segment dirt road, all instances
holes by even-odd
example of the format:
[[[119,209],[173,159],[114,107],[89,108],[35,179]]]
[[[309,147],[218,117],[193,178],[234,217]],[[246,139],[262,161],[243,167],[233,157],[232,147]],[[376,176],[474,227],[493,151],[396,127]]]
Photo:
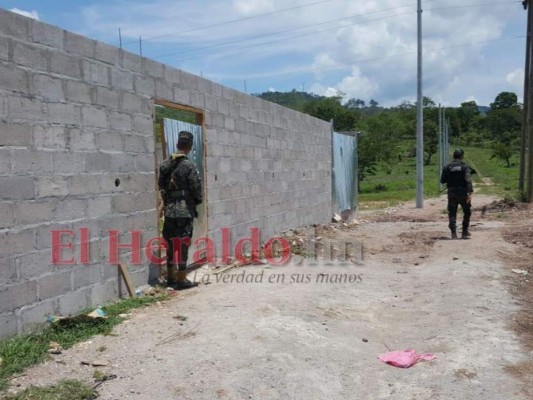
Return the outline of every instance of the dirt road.
[[[517,217],[512,211],[474,212],[471,240],[448,240],[445,203],[443,198],[427,201],[424,210],[415,210],[412,203],[390,210],[360,215],[366,222],[356,226],[331,229],[319,228],[321,237],[363,243],[364,263],[345,266],[295,265],[280,267],[255,266],[228,271],[227,275],[245,273],[245,279],[258,282],[215,282],[181,294],[166,303],[135,311],[128,321],[115,329],[116,336],[100,337],[74,347],[44,364],[33,368],[13,381],[22,388],[32,384],[47,385],[63,378],[93,379],[94,367],[79,365],[82,360],[106,359],[111,365],[99,369],[106,373],[117,375],[117,379],[103,383],[99,389],[100,399],[303,399],[495,399],[533,399],[533,349],[527,332],[514,329],[517,323],[531,317],[531,309],[521,309],[529,304],[518,289],[527,286],[533,272],[524,243],[503,241],[502,235],[513,224],[526,227],[531,221],[531,211]],[[418,364],[409,369],[399,369],[381,363],[376,356],[387,351],[406,349],[435,353],[435,360]],[[494,199],[478,196],[476,206],[490,203]],[[511,272],[518,267],[527,270],[529,261],[529,276]]]

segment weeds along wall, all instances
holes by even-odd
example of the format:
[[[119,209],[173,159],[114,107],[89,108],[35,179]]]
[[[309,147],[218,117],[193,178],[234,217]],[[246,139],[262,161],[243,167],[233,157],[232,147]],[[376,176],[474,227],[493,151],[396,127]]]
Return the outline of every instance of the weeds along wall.
[[[119,49],[7,11],[0,9],[0,337],[30,331],[35,323],[43,323],[47,314],[67,315],[115,299],[124,291],[116,266],[107,264],[109,230],[119,230],[121,243],[131,243],[130,229],[142,231],[141,243],[157,235],[153,117],[154,98],[204,110],[205,120],[208,218],[209,236],[220,247],[220,227],[230,227],[233,242],[249,234],[249,227],[259,227],[262,241],[282,230],[308,224],[327,222],[331,216],[331,136],[328,123],[216,84],[210,81]],[[76,258],[73,265],[52,265],[52,230],[73,231],[62,235],[62,243],[74,242],[72,249],[66,247],[61,250],[62,259]],[[127,257],[136,285],[146,284],[150,268],[147,260],[134,266]],[[82,229],[86,227],[91,244],[88,264],[81,264],[80,244]]]

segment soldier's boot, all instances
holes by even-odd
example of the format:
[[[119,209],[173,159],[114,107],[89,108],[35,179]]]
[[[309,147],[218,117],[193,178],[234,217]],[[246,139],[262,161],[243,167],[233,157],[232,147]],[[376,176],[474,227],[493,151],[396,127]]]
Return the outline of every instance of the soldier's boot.
[[[469,238],[471,235],[469,231],[468,226],[464,226],[463,224],[462,235],[462,239],[469,239]]]
[[[187,274],[186,270],[179,269],[177,272],[177,278],[175,283],[172,287],[176,290],[183,290],[191,288],[198,286],[198,282],[193,282],[187,279]]]
[[[457,236],[456,230],[454,229],[453,229],[451,231],[451,239],[455,239],[459,238]]]
[[[176,283],[176,281],[177,269],[175,264],[167,264],[167,287],[173,287]]]

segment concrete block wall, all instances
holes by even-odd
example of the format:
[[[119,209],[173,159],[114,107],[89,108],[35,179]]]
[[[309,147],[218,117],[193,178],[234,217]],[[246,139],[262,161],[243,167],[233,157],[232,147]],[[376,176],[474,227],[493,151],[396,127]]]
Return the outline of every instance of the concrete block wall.
[[[121,231],[121,243],[131,242],[130,229],[142,230],[142,243],[156,235],[154,148],[152,115],[155,98],[204,110],[206,130],[206,175],[209,235],[220,244],[220,227],[230,227],[234,240],[248,235],[250,227],[259,227],[264,240],[282,230],[302,225],[326,222],[331,218],[331,157],[330,124],[230,89],[193,75],[37,21],[0,9],[0,337],[28,331],[52,312],[65,315],[112,300],[123,291],[116,266],[107,264],[109,229]],[[75,232],[72,249],[63,249],[63,258],[77,257],[76,265],[51,265],[51,233],[55,229],[69,229]],[[80,264],[80,228],[89,228],[90,259],[88,264]],[[136,284],[146,284],[149,271],[148,261],[130,267]]]

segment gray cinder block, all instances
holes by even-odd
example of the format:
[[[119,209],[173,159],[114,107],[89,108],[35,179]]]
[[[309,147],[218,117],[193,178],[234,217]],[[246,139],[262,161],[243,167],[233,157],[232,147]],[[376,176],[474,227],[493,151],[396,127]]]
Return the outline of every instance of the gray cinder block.
[[[110,67],[105,64],[87,60],[83,60],[82,63],[83,80],[89,83],[101,85],[108,85],[109,83]]]
[[[39,287],[39,299],[43,300],[59,296],[72,290],[72,269],[69,265],[64,266],[62,271],[42,276],[37,282],[37,286]]]
[[[64,48],[66,52],[81,58],[94,58],[95,53],[96,41],[71,32],[65,31],[64,36]]]
[[[82,108],[82,125],[85,126],[92,127],[105,128],[109,127],[109,123],[106,110],[103,108],[99,108],[86,106]]]
[[[58,49],[64,49],[64,41],[65,31],[56,27],[47,24],[41,23],[32,24],[32,38],[34,42],[38,43]]]
[[[89,306],[89,302],[90,288],[84,288],[77,291],[68,293],[61,296],[58,301],[59,305],[59,315],[66,316],[75,314]]]
[[[4,90],[26,93],[29,88],[29,81],[28,74],[25,70],[0,62],[0,87]]]
[[[22,329],[22,333],[38,332],[46,322],[49,315],[53,315],[57,313],[57,300],[49,300],[41,301],[35,304],[21,308],[17,313],[20,324]]]
[[[37,197],[41,198],[61,196],[65,196],[69,194],[68,181],[65,177],[59,176],[44,176],[42,177],[38,177],[35,181]]]
[[[14,123],[10,123],[0,120],[0,143],[5,146],[30,146],[32,143],[32,127],[28,125],[24,124]]]
[[[53,73],[64,76],[79,79],[82,77],[82,72],[81,61],[80,59],[64,53],[56,51],[50,51],[50,71]]]
[[[41,98],[46,101],[55,102],[64,101],[66,97],[63,88],[63,82],[61,79],[52,77],[48,75],[40,74],[34,74],[31,84],[31,90],[33,94]]]
[[[96,87],[96,98],[95,103],[96,105],[105,107],[108,109],[118,109],[120,104],[120,93],[115,90],[100,86]]]
[[[17,319],[15,313],[0,313],[0,337],[8,337],[13,336],[17,334]]]
[[[36,281],[27,281],[27,282],[4,286],[0,287],[0,313],[16,310],[16,309],[25,305],[33,303],[37,301],[37,288]]]
[[[17,41],[13,41],[13,60],[16,64],[32,68],[33,70],[44,71],[48,71],[48,53],[46,49],[39,46],[27,43]]]
[[[52,219],[56,205],[54,202],[46,201],[29,201],[25,202],[20,202],[16,204],[14,208],[15,222],[18,225],[22,225],[35,224],[39,222],[49,221]]]
[[[35,198],[35,185],[34,178],[25,176],[0,176],[0,186],[2,189],[0,196],[6,200],[24,200],[31,199]]]
[[[80,107],[72,104],[56,103],[49,103],[46,105],[47,111],[47,122],[54,124],[75,125],[79,126],[81,122],[81,114]]]

